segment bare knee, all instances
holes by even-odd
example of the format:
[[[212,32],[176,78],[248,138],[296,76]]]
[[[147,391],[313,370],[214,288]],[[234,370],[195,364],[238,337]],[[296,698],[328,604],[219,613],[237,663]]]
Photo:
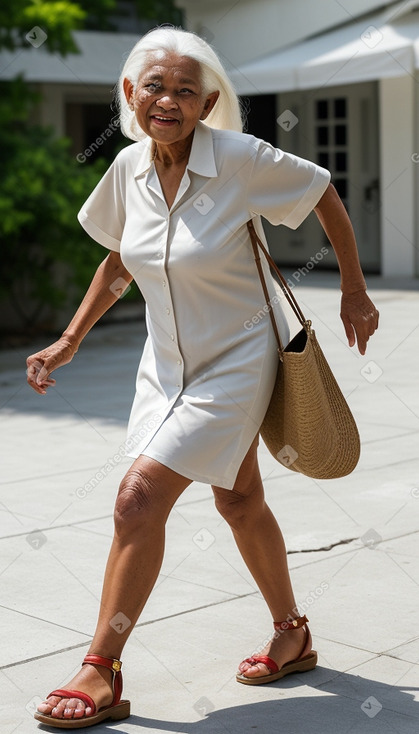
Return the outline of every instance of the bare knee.
[[[121,482],[115,505],[114,516],[116,534],[125,534],[135,531],[139,531],[143,527],[154,527],[158,524],[164,525],[170,508],[162,499],[160,489],[155,481],[148,473],[140,468],[131,468],[124,477]]]
[[[245,495],[233,490],[229,490],[213,487],[216,508],[233,530],[239,530],[253,524],[265,505],[264,501],[263,490],[261,486],[256,486],[254,489]]]
[[[229,490],[212,485],[217,510],[228,523],[233,530],[244,528],[256,521],[266,507],[264,499],[264,492],[257,459],[258,434],[257,434],[240,467],[233,489]]]

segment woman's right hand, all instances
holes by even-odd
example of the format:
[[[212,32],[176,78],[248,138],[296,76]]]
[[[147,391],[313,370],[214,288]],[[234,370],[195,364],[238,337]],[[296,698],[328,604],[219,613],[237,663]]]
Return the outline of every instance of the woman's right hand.
[[[49,377],[52,371],[70,362],[77,351],[77,345],[72,342],[68,338],[64,336],[45,349],[28,357],[27,362],[27,382],[37,393],[45,395],[47,388],[56,384],[56,380]]]

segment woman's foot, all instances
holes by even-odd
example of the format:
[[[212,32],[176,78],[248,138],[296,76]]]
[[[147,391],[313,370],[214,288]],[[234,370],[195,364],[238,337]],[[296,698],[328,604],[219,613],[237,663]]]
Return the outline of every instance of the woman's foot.
[[[303,649],[306,638],[306,633],[304,628],[288,630],[275,630],[273,637],[263,649],[257,652],[256,656],[267,656],[273,660],[280,670],[286,663],[296,660],[300,656]],[[239,667],[240,674],[246,677],[253,678],[265,676],[269,675],[271,672],[265,663],[259,662],[253,664],[243,661]]]
[[[112,671],[102,667],[97,667],[91,664],[85,664],[77,674],[66,687],[66,689],[79,691],[85,693],[92,698],[96,705],[97,711],[104,706],[109,706],[113,700],[113,693],[111,684],[113,675]],[[54,717],[52,718],[78,719],[92,715],[92,709],[79,699],[75,698],[64,698],[57,696],[51,696],[38,705],[37,709],[40,713]]]

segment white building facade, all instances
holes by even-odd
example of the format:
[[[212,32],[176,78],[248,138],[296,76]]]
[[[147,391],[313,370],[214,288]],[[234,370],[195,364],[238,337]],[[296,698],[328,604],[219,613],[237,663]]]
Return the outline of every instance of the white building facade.
[[[188,28],[205,36],[222,56],[238,92],[249,97],[253,109],[251,132],[269,130],[271,143],[317,162],[331,170],[333,181],[347,207],[355,228],[363,267],[368,272],[410,277],[419,275],[418,239],[419,215],[417,204],[419,165],[418,111],[419,99],[419,2],[379,2],[372,0],[318,0],[309,3],[304,0],[241,0],[234,4],[220,0],[196,3],[191,0],[178,0],[186,10]],[[325,241],[315,216],[311,215],[297,231],[267,227],[271,248],[277,260],[284,264],[299,265],[320,251]],[[330,252],[322,264],[333,264],[333,256]]]
[[[328,168],[353,221],[364,271],[390,276],[419,276],[419,208],[416,203],[419,189],[419,137],[418,133],[419,91],[419,1],[343,0],[175,0],[185,13],[185,27],[205,37],[221,56],[238,91],[249,108],[248,131],[288,151],[310,159]],[[42,93],[39,122],[54,126],[57,132],[72,138],[74,154],[83,162],[108,151],[117,138],[116,110],[111,111],[112,91],[126,56],[138,38],[138,33],[78,32],[74,33],[81,53],[63,58],[38,47],[0,54],[0,78],[7,80],[21,74]],[[302,266],[328,243],[313,213],[297,231],[265,225],[274,259],[285,265]],[[332,251],[318,261],[320,267],[336,265]]]

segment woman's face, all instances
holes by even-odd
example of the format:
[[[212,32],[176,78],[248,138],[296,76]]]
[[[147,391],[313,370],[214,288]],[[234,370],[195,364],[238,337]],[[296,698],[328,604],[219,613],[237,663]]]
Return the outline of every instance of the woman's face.
[[[139,77],[135,90],[132,83],[128,79],[124,79],[124,89],[127,100],[134,109],[137,121],[142,130],[157,143],[168,145],[184,140],[192,133],[199,120],[205,119],[214,106],[220,93],[215,91],[205,98],[202,93],[199,64],[191,58],[170,53],[161,60],[152,55]]]

